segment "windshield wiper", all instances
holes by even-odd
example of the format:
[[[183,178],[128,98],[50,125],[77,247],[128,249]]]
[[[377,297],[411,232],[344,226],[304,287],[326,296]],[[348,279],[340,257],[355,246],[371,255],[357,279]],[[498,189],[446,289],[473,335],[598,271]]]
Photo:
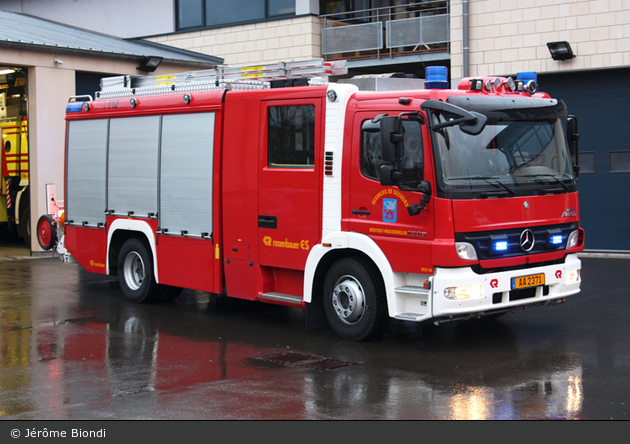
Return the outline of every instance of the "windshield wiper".
[[[507,191],[510,196],[514,196],[516,193],[509,187],[502,182],[495,176],[471,176],[469,177],[459,177],[448,179],[451,180],[482,180],[495,187],[497,187],[497,185]]]
[[[545,181],[545,183],[549,184],[550,183],[555,183],[560,185],[566,192],[570,192],[570,188],[562,181],[558,179],[555,175],[551,174],[535,174],[531,175],[524,175],[519,177],[538,178],[544,179],[542,178],[552,179],[550,180]]]

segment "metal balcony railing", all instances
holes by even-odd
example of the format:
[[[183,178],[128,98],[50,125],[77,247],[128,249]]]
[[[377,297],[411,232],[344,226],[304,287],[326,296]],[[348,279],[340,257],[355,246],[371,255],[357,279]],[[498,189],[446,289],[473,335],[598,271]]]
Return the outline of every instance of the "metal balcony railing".
[[[438,51],[449,51],[450,35],[449,1],[420,1],[403,5],[350,11],[321,15],[323,21],[322,38],[322,53],[326,59],[373,57],[391,57],[399,55]]]

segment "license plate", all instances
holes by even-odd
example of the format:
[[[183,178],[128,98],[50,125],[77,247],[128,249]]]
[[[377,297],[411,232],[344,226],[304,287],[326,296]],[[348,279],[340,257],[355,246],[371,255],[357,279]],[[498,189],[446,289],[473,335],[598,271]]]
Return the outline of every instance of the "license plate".
[[[519,289],[531,287],[545,285],[545,276],[544,272],[539,274],[529,275],[520,277],[512,278],[512,289]]]

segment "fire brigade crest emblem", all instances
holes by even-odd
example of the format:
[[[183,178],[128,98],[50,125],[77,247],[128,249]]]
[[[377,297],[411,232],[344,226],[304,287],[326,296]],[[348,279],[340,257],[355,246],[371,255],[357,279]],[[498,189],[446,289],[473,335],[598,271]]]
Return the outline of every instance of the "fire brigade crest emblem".
[[[397,199],[383,199],[383,222],[395,223],[397,220]]]

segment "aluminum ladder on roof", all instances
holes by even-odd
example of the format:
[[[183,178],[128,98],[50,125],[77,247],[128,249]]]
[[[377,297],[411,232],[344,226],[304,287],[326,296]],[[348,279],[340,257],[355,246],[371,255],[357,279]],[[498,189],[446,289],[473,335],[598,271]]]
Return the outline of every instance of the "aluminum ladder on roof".
[[[229,89],[233,90],[270,88],[271,81],[306,78],[314,80],[313,84],[317,83],[316,79],[336,75],[344,75],[348,72],[345,60],[329,62],[322,59],[313,59],[304,61],[282,62],[266,65],[261,65],[242,67],[231,67],[220,65],[213,69],[193,71],[155,76],[135,76],[129,75],[101,78],[101,90],[96,93],[96,100],[107,100],[133,97]],[[327,82],[324,80],[319,80],[319,84]]]

